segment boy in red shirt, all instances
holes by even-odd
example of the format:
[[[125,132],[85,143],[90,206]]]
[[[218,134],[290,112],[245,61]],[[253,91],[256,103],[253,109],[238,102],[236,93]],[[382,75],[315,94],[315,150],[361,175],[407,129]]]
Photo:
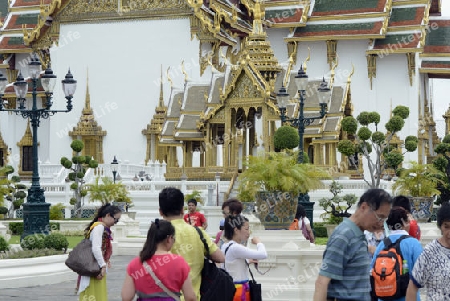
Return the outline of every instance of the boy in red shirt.
[[[207,222],[205,216],[201,213],[196,211],[197,203],[196,199],[192,199],[188,201],[188,213],[184,215],[184,221],[189,224],[193,226],[202,227],[205,231],[207,227]]]

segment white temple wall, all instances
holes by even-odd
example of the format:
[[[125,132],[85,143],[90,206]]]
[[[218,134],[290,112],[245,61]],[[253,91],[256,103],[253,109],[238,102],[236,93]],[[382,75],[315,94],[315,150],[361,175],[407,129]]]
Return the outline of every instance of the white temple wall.
[[[184,76],[181,70],[181,60],[190,79],[197,82],[200,78],[198,62],[199,42],[191,39],[189,19],[176,19],[174,20],[141,20],[95,24],[65,24],[61,26],[60,47],[51,48],[52,67],[59,81],[63,79],[69,67],[77,82],[77,90],[73,98],[74,107],[72,112],[66,114],[60,113],[51,118],[52,125],[49,131],[51,147],[47,155],[52,163],[59,162],[60,156],[71,155],[69,145],[71,140],[67,135],[79,121],[86,97],[86,78],[88,73],[91,104],[97,123],[108,133],[104,138],[103,148],[105,164],[111,162],[115,154],[119,161],[127,161],[135,163],[144,163],[146,148],[146,137],[140,133],[151,120],[159,100],[160,90],[161,68],[163,72],[163,89],[166,106],[170,92],[170,85],[167,81],[166,72],[170,65],[170,74],[175,86],[180,87],[184,86]],[[65,98],[59,85],[55,90],[55,101],[60,109],[65,107]],[[40,158],[46,158],[41,149]]]

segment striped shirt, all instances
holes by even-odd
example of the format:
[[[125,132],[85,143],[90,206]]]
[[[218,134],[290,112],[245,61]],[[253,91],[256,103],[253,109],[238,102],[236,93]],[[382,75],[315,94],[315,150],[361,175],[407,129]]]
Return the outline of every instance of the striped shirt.
[[[370,294],[371,289],[369,276],[370,266],[370,258],[367,256],[368,252],[367,242],[363,232],[354,222],[349,219],[345,219],[333,232],[324,251],[322,265],[319,274],[326,277],[331,278],[328,288],[327,297],[338,298],[353,300],[370,301]]]

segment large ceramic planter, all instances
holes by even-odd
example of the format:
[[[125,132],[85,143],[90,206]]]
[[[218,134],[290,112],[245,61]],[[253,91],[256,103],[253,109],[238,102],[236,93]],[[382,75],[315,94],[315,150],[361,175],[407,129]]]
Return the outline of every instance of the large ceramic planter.
[[[242,214],[244,215],[248,215],[252,214],[255,209],[255,202],[242,202],[243,207]]]
[[[273,230],[288,229],[293,220],[294,220],[297,207],[297,198],[294,198],[292,194],[278,191],[279,192],[261,192],[257,193],[256,197],[257,215],[264,226],[266,230]]]
[[[427,222],[431,216],[433,211],[434,199],[433,197],[409,197],[410,201],[411,209],[411,213],[415,219],[419,222]]]
[[[338,225],[336,224],[325,224],[324,227],[326,228],[327,232],[327,237],[330,238],[331,236],[331,235],[335,229]]]

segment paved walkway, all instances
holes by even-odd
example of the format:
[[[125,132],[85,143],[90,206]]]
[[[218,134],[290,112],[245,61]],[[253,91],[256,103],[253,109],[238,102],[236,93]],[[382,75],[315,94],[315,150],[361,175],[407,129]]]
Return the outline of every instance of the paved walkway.
[[[77,301],[79,297],[74,294],[76,283],[76,279],[77,275],[74,273],[73,281],[68,281],[57,284],[13,289],[2,289],[0,293],[0,301],[20,301],[24,300],[43,301]],[[134,256],[113,256],[111,261],[113,266],[109,270],[107,278],[108,294],[108,301],[121,301],[120,295],[127,265]]]

